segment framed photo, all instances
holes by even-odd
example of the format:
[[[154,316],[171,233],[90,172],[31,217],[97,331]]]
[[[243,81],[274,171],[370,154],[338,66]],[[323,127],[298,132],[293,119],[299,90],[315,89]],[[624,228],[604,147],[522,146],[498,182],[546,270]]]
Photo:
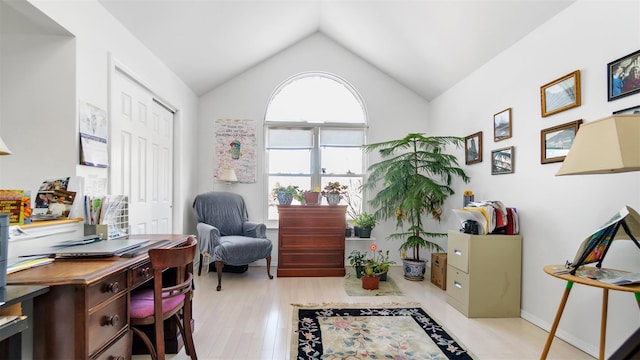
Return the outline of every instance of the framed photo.
[[[511,130],[512,128],[511,111],[510,107],[495,114],[494,115],[494,142],[495,142],[511,138],[512,134]]]
[[[465,139],[465,163],[468,165],[482,162],[482,131],[466,136]]]
[[[613,61],[608,64],[607,69],[608,97],[608,101],[610,101],[636,93],[640,91],[640,50]]]
[[[616,111],[613,112],[613,115],[622,114],[627,114],[640,115],[640,105],[638,106],[632,107]]]
[[[491,174],[495,175],[513,173],[514,171],[514,146],[493,150],[491,153]]]
[[[574,140],[579,127],[584,122],[580,119],[575,121],[556,126],[541,130],[541,163],[543,164],[557,162],[563,162]]]
[[[549,83],[542,86],[540,91],[541,93],[541,102],[542,118],[571,108],[581,106],[580,77],[580,70],[575,71]]]

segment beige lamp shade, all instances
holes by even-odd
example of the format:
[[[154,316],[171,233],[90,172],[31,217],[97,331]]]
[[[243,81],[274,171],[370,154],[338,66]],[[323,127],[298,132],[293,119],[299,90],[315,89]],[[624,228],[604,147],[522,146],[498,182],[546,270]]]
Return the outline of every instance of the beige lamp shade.
[[[561,167],[555,176],[581,174],[600,174],[635,171],[640,171],[640,115],[615,115],[588,123],[580,126],[572,145]]]
[[[218,178],[220,181],[229,182],[236,182],[239,180],[238,179],[235,172],[233,168],[229,167],[225,167],[220,174]]]
[[[11,153],[11,152],[2,139],[0,137],[0,155],[10,155]]]

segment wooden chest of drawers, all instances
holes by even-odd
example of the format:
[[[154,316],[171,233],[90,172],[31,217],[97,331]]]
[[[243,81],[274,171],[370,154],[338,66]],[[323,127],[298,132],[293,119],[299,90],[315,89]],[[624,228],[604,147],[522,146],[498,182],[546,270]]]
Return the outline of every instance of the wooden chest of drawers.
[[[279,217],[278,248],[278,261],[277,276],[281,277],[292,276],[345,276],[344,262],[345,240],[345,220],[346,206],[310,205],[278,205]]]
[[[521,300],[521,259],[522,237],[518,235],[473,235],[462,233],[458,231],[449,231],[448,236],[447,271],[446,286],[447,302],[468,317],[519,317]]]

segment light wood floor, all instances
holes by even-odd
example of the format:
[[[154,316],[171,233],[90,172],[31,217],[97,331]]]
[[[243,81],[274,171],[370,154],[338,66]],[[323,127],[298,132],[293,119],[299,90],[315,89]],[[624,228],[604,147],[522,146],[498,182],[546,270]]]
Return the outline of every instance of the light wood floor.
[[[214,291],[217,282],[215,271],[195,277],[194,311],[195,327],[194,338],[199,359],[212,360],[272,359],[277,360],[289,359],[290,342],[292,330],[292,310],[290,304],[301,303],[364,303],[419,302],[427,312],[461,342],[478,359],[502,360],[521,359],[539,359],[547,337],[547,332],[520,318],[468,318],[446,303],[445,292],[435,286],[428,280],[417,282],[404,280],[401,267],[393,267],[389,272],[403,292],[404,296],[350,297],[344,292],[342,277],[298,278],[275,278],[276,269],[272,268],[273,280],[268,280],[265,267],[250,267],[245,274],[224,273],[221,292]],[[548,359],[576,360],[594,358],[557,338],[553,342]],[[183,350],[179,354],[169,355],[168,359],[179,360],[188,359]],[[138,355],[134,359],[147,359],[150,357]]]

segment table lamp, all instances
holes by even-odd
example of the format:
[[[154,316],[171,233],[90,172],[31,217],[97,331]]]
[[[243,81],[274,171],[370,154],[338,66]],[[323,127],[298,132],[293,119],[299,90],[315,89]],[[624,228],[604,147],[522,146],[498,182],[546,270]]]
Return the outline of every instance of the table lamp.
[[[604,174],[636,171],[640,171],[640,115],[615,115],[585,124],[578,129],[575,139],[556,176],[590,174]],[[631,216],[627,219],[622,219],[619,225],[612,227],[602,234],[596,234],[599,238],[588,239],[591,245],[578,251],[586,251],[581,255],[580,252],[571,266],[575,269],[585,263],[597,261],[599,266],[613,240],[620,239],[632,240],[640,249],[640,245],[632,233],[640,234],[640,225],[637,220],[638,216],[637,212],[627,207],[627,211]],[[605,250],[595,259],[585,253],[596,248]],[[619,231],[622,226],[623,231]]]
[[[234,183],[239,181],[238,180],[237,175],[232,167],[224,167],[218,178],[218,180],[222,181],[228,184]]]
[[[9,217],[9,214],[4,213],[0,213],[0,288],[4,288],[6,285],[6,278],[8,250]],[[6,145],[0,137],[0,155],[10,155],[11,152]]]

